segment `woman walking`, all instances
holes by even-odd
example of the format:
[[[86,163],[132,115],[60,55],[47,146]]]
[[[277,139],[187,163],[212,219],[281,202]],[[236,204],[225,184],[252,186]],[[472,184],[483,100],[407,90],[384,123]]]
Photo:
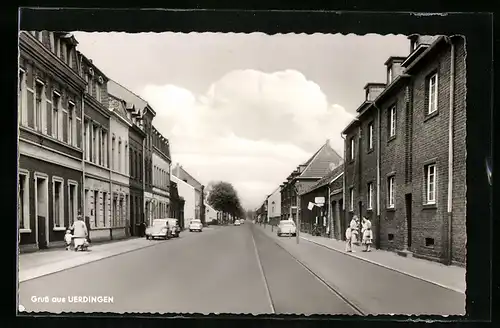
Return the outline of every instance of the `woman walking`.
[[[357,240],[358,230],[359,225],[358,224],[358,216],[354,215],[351,221],[349,226],[346,230],[346,252],[353,252],[352,247],[353,244],[356,244]]]
[[[73,231],[73,235],[74,249],[76,251],[80,250],[84,248],[87,241],[88,233],[88,231],[85,223],[81,214],[79,214],[76,221],[72,224],[71,230]]]
[[[371,227],[371,223],[369,219],[363,218],[362,227],[362,242],[365,247],[364,252],[370,252],[371,250],[372,239],[373,237]]]

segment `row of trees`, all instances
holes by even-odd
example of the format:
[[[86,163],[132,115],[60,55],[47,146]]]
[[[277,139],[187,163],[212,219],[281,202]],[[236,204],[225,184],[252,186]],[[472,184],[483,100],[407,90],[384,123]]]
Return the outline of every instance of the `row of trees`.
[[[241,202],[237,192],[231,183],[221,181],[217,182],[212,182],[208,184],[207,189],[208,196],[206,202],[216,210],[224,213],[229,214],[234,217],[242,218],[246,214],[241,204]]]

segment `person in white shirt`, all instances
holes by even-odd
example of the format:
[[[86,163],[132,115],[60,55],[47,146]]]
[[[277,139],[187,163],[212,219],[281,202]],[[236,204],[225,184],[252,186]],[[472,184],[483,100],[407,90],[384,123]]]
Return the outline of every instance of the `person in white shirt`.
[[[78,214],[78,220],[75,221],[72,226],[71,229],[73,232],[74,246],[76,252],[84,247],[85,247],[86,242],[88,235],[87,227],[86,226],[82,216]]]
[[[64,238],[66,245],[66,250],[70,250],[71,245],[73,237],[70,230],[67,230],[65,235]]]

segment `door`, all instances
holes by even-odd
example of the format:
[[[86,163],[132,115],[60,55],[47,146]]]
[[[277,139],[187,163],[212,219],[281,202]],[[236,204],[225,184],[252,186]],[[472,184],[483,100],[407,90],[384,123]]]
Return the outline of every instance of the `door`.
[[[412,238],[412,194],[406,194],[405,197],[406,216],[407,236],[407,247],[410,251],[412,244],[411,246]]]
[[[339,221],[340,225],[338,235],[340,240],[345,240],[345,232],[347,225],[345,211],[343,207],[344,206],[343,202],[343,198],[338,201],[339,213]]]
[[[46,249],[47,247],[47,237],[46,232],[47,234],[46,227],[46,218],[43,216],[39,216],[37,217],[38,223],[37,221],[38,227],[38,243],[39,249]]]

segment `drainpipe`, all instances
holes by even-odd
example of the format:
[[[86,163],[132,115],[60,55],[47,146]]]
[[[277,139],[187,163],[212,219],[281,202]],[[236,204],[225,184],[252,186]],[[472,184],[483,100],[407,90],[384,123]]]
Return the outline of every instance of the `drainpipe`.
[[[455,46],[451,38],[447,37],[447,42],[451,45],[450,54],[451,58],[450,65],[450,83],[449,106],[449,116],[448,139],[448,184],[447,207],[447,225],[448,229],[447,234],[448,234],[447,257],[447,264],[451,266],[452,260],[452,226],[453,218],[452,213],[453,169],[453,133],[454,127],[453,122],[454,118],[453,113],[454,107],[455,75]]]
[[[381,176],[380,158],[381,146],[381,110],[374,102],[373,105],[377,110],[377,147],[376,164],[377,184],[376,186],[377,190],[376,201],[377,205],[376,218],[376,223],[377,230],[375,246],[378,250],[380,247],[380,221],[381,223],[380,216],[380,198]]]
[[[84,119],[85,91],[82,92],[81,113],[81,131],[80,135],[81,139],[82,155],[82,176],[81,191],[82,207],[83,211],[81,211],[84,220],[86,220],[86,210],[85,187],[85,172],[86,142],[85,128]],[[82,66],[83,56],[80,54],[80,62],[79,69],[81,72]]]
[[[110,158],[111,160],[112,152],[109,151],[112,150],[112,143],[111,118],[110,120],[110,128],[108,132],[108,146],[107,150],[108,150],[106,155],[107,157],[107,162],[109,169],[109,176],[110,194],[109,192],[110,198],[110,205],[111,209],[110,214],[111,215],[110,220],[110,236],[111,240],[113,239],[113,235],[114,219],[115,216],[113,202],[113,193],[112,172],[112,168]],[[114,115],[113,109],[112,111],[111,109],[110,117]],[[111,152],[111,157],[110,155]]]
[[[358,141],[357,145],[358,159],[357,163],[358,168],[358,172],[357,176],[358,180],[358,196],[359,198],[358,201],[359,219],[362,220],[362,197],[360,197],[362,193],[361,194],[362,188],[361,176],[362,168],[361,158],[362,148],[361,144],[362,138],[362,132],[361,123],[359,123],[358,134]],[[358,228],[359,232],[358,236],[360,236],[359,241],[361,240],[361,235],[362,237],[361,230],[361,223]]]
[[[347,160],[346,156],[347,156],[346,136],[342,133],[341,132],[341,137],[344,141],[344,165],[343,182],[343,186],[342,191],[343,195],[342,210],[343,216],[342,220],[344,224],[345,222],[345,214],[346,194],[346,168]],[[345,231],[340,231],[340,239],[343,240],[344,232]],[[340,225],[343,226],[343,224]]]
[[[331,202],[330,195],[331,190],[330,189],[330,182],[328,185],[328,215],[329,233],[329,238],[332,238],[333,234],[332,230],[333,226],[333,222],[332,221],[333,219]]]
[[[147,133],[146,129],[143,124],[144,130],[146,132],[146,136],[144,139],[143,137],[142,146],[143,153],[142,160],[142,176],[143,196],[143,201],[142,199],[143,205],[143,214],[141,220],[145,220],[145,194],[146,190],[145,185],[145,181],[144,176],[145,178],[145,166],[146,148],[145,146],[146,142],[146,138],[148,138],[149,134]]]

